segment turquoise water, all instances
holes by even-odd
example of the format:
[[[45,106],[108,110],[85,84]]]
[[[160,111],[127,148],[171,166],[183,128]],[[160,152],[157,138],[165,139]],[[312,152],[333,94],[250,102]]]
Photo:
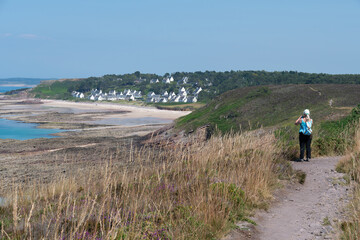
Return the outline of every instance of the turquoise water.
[[[37,124],[30,123],[26,123],[10,120],[4,119],[0,119],[0,139],[10,139],[25,140],[37,138],[50,138],[57,137],[49,134],[60,133],[58,132],[62,132],[65,130],[53,129],[47,129],[35,128],[39,125]]]
[[[13,90],[25,88],[27,87],[21,86],[22,87],[12,86],[0,86],[0,93],[2,93]]]

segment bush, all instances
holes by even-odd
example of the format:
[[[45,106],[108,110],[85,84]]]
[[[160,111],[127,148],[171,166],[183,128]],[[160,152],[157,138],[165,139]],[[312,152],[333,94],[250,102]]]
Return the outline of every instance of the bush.
[[[348,116],[344,118],[337,121],[331,121],[321,122],[317,137],[314,141],[314,150],[320,155],[328,155],[332,154],[341,155],[352,149],[354,142],[354,137],[357,124],[360,118],[360,105],[356,106]]]

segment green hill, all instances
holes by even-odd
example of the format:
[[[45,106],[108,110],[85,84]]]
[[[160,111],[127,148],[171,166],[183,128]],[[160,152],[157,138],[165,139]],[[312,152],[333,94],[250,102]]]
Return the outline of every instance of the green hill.
[[[58,80],[52,80],[42,81],[41,83],[31,90],[31,93],[37,98],[42,98],[44,99],[48,98],[55,99],[62,99],[66,100],[72,98],[71,94],[73,86],[81,79],[60,79]]]
[[[81,79],[73,79],[61,80],[53,82],[45,82],[32,90],[35,95],[40,98],[51,98],[66,99],[71,98],[71,91],[77,91],[85,93],[89,93],[91,89],[100,89],[106,92],[111,90],[122,91],[129,88],[140,91],[146,94],[153,91],[159,94],[164,91],[173,92],[177,92],[180,86],[184,86],[188,90],[192,91],[199,87],[203,89],[199,96],[199,101],[206,102],[223,93],[236,88],[263,85],[298,84],[360,84],[360,74],[334,74],[312,73],[305,73],[293,71],[272,72],[260,71],[228,71],[222,72],[208,71],[202,72],[199,71],[195,72],[176,72],[171,74],[175,81],[170,84],[163,83],[162,79],[170,76],[169,72],[163,75],[135,72],[136,73],[117,75],[113,74],[105,75],[101,77],[92,77]],[[160,83],[151,83],[150,79],[158,79]],[[186,84],[182,81],[186,77]]]
[[[336,120],[348,114],[353,107],[357,106],[360,102],[360,85],[346,85],[325,84],[317,85],[308,84],[304,85],[286,85],[247,87],[229,91],[217,97],[205,106],[178,120],[176,126],[178,128],[192,131],[201,126],[208,125],[213,128],[216,128],[222,132],[227,132],[231,130],[237,131],[241,129],[245,130],[251,128],[256,128],[262,126],[288,126],[293,125],[297,117],[301,115],[302,111],[307,108],[311,110],[311,115],[315,123],[326,120]]]

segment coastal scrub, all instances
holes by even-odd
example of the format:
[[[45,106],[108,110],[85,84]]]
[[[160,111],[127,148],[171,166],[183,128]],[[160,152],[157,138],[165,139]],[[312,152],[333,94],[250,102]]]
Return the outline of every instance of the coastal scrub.
[[[271,192],[278,180],[279,165],[287,165],[279,160],[283,157],[276,146],[273,134],[249,132],[215,137],[206,142],[198,142],[194,141],[189,144],[179,144],[156,148],[149,146],[128,149],[128,167],[118,167],[111,163],[119,156],[110,156],[107,163],[91,170],[85,169],[72,178],[61,178],[49,184],[17,185],[7,198],[11,204],[0,206],[1,222],[1,238],[20,239],[148,239],[210,239],[219,238],[239,220],[247,220],[253,208],[266,208],[268,200],[272,197]],[[125,154],[119,151],[119,155]]]

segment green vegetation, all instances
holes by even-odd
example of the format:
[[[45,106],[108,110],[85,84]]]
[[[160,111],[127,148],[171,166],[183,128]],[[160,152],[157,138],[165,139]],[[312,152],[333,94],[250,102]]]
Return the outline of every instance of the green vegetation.
[[[335,121],[327,121],[321,122],[319,127],[318,136],[314,143],[320,155],[339,154],[343,154],[353,147],[354,143],[354,137],[356,128],[356,124],[360,118],[360,105],[359,105],[353,109],[349,115],[339,120]]]
[[[283,131],[276,133],[283,137],[287,141],[294,137],[294,132],[299,128],[293,125],[295,121],[305,108],[309,108],[315,125],[314,130],[319,131],[319,126],[322,121],[329,120],[335,120],[347,115],[350,110],[360,102],[360,85],[324,85],[280,85],[278,86],[264,86],[240,88],[227,92],[219,96],[205,106],[178,120],[176,126],[177,128],[192,131],[201,126],[208,125],[213,129],[217,129],[223,133],[233,130],[234,131],[253,129],[261,127],[281,127]],[[330,99],[332,103],[330,107],[329,103]]]
[[[10,95],[19,94],[17,93],[30,89],[28,88],[20,88],[22,89],[18,89],[5,92],[4,95]]]
[[[267,96],[269,95],[270,91],[268,87],[259,87],[261,88],[247,89],[240,89],[228,92],[213,101],[206,106],[180,119],[177,123],[178,128],[184,127],[189,130],[193,130],[201,126],[206,125],[210,125],[214,129],[216,128],[223,133],[228,132],[231,130],[238,131],[241,127],[241,125],[247,125],[246,120],[241,113],[240,109],[247,103],[248,103],[255,99]]]
[[[325,217],[323,220],[322,225],[325,226],[331,225],[331,223],[328,217]]]
[[[41,98],[46,99],[44,98],[61,99],[67,100],[72,98],[70,89],[73,85],[75,81],[67,80],[63,80],[65,81],[45,81],[36,87],[31,91],[35,96],[37,98]]]
[[[295,175],[297,179],[300,184],[304,184],[306,179],[306,173],[300,170],[297,170],[295,173]]]
[[[312,148],[313,156],[330,155],[337,155],[344,154],[353,144],[354,128],[354,124],[360,117],[360,108],[355,106],[360,103],[360,85],[332,85],[283,85],[281,86],[264,86],[244,88],[233,90],[221,95],[203,107],[177,120],[175,127],[179,130],[184,130],[187,132],[193,132],[198,128],[204,126],[208,126],[210,132],[226,133],[233,131],[241,131],[263,127],[267,127],[275,129],[275,134],[277,138],[279,146],[288,159],[294,159],[298,158],[298,135],[299,127],[294,125],[295,121],[305,108],[309,108],[314,121],[313,132],[313,141]],[[300,92],[301,96],[297,97]],[[331,106],[329,103],[331,99]]]
[[[170,84],[162,83],[162,78],[170,76],[169,72],[162,76],[155,74],[146,74],[137,72],[130,74],[117,75],[113,74],[100,77],[91,77],[83,79],[69,80],[59,80],[58,86],[49,87],[48,85],[56,84],[53,82],[40,84],[34,91],[37,96],[43,98],[51,98],[68,99],[72,91],[87,93],[92,89],[100,89],[106,92],[111,90],[122,91],[129,88],[147,93],[153,91],[159,94],[164,91],[172,92],[177,92],[179,87],[176,82],[188,76],[188,82],[181,85],[188,89],[193,90],[198,87],[202,87],[205,90],[200,93],[199,98],[202,102],[207,102],[213,99],[214,97],[233,89],[251,86],[268,85],[299,84],[360,84],[360,75],[352,75],[348,74],[338,75],[307,73],[292,71],[275,72],[257,71],[230,71],[222,72],[208,71],[202,72],[199,71],[195,72],[176,72],[171,75],[175,80]],[[150,79],[159,79],[159,83],[150,83]]]
[[[278,85],[243,87],[222,94],[190,114],[178,120],[176,124],[176,129],[191,132],[205,125],[222,136],[213,135],[207,142],[194,141],[157,148],[150,145],[140,149],[130,149],[130,154],[119,150],[115,155],[107,156],[110,162],[120,159],[119,155],[128,154],[131,167],[125,168],[107,165],[89,172],[84,170],[71,179],[62,179],[42,185],[21,186],[5,197],[12,200],[12,205],[0,207],[1,223],[2,231],[11,239],[33,238],[82,239],[108,238],[115,239],[218,239],[239,220],[248,221],[249,213],[253,208],[265,208],[274,188],[279,184],[278,179],[286,179],[292,176],[291,168],[287,161],[298,152],[297,126],[293,123],[305,108],[309,108],[314,122],[314,154],[339,154],[357,146],[360,153],[360,131],[354,126],[360,115],[360,85],[301,84],[299,85]],[[67,98],[72,90],[75,82],[84,88],[83,80],[54,82],[43,84],[34,90],[37,96]],[[352,179],[358,179],[360,175],[359,154],[350,156],[339,169],[349,172]],[[343,224],[344,236],[359,236],[360,222],[355,218],[351,222]],[[135,73],[135,78],[122,85],[123,79],[112,80],[112,75],[107,78],[110,87],[114,87],[118,83],[123,87],[140,77],[141,73]],[[161,108],[196,107],[200,104],[157,104]],[[294,174],[300,183],[305,183],[306,175],[302,172],[298,172]],[[250,129],[256,129],[262,126],[275,131],[244,131]],[[360,204],[354,205],[354,212],[360,212]],[[94,83],[103,84],[99,79],[93,78]],[[330,219],[324,219],[323,224],[328,224]],[[283,73],[287,76],[298,73]],[[143,83],[137,83],[140,90]],[[320,76],[313,81],[323,79]]]
[[[163,103],[149,104],[149,103],[146,105],[154,105],[156,108],[161,109],[167,110],[186,111],[193,111],[202,107],[206,104],[198,102],[196,103]]]

